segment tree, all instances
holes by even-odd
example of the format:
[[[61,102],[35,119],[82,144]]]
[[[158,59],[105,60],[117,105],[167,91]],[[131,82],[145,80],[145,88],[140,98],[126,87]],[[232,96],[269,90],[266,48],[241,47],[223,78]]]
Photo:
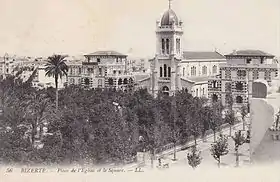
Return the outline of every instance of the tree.
[[[211,145],[211,149],[210,147],[211,154],[218,163],[218,167],[220,167],[221,159],[222,156],[227,155],[229,151],[228,148],[228,137],[224,135],[220,134],[220,135],[217,141],[212,144]]]
[[[240,110],[242,118],[243,124],[243,130],[245,130],[245,117],[247,116],[248,112],[248,107],[244,105],[243,105]]]
[[[191,150],[191,151],[192,152],[187,154],[188,164],[194,169],[200,164],[202,160],[201,155],[201,151],[198,151],[196,146],[193,146]]]
[[[220,127],[223,121],[222,120],[222,110],[224,109],[221,103],[219,102],[217,102],[212,104],[212,109],[211,107],[207,114],[208,115],[207,117],[209,120],[209,127],[213,130],[214,136],[214,143],[216,140],[216,133],[219,129],[220,131]]]
[[[58,80],[59,78],[62,79],[62,76],[67,75],[68,70],[68,66],[66,65],[65,60],[66,56],[58,55],[53,55],[48,58],[48,62],[47,62],[45,70],[46,72],[46,76],[53,77],[54,77],[55,81],[56,97],[56,108],[58,111]]]
[[[240,166],[239,165],[239,147],[245,143],[246,141],[246,136],[245,138],[244,134],[241,133],[241,130],[238,131],[234,133],[236,134],[233,137],[232,135],[232,139],[233,139],[235,144],[236,160],[236,167]]]
[[[227,111],[225,117],[225,122],[229,124],[229,129],[230,129],[229,134],[231,137],[232,133],[232,126],[234,126],[237,120],[237,117],[236,119],[234,111],[230,109],[230,110]]]

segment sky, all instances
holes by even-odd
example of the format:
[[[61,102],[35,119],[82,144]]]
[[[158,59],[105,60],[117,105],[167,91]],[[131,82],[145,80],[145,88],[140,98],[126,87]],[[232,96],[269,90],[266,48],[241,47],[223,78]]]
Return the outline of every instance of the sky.
[[[72,55],[79,55],[94,52],[100,50],[114,50],[126,54],[130,51],[131,55],[139,57],[152,57],[155,53],[155,45],[156,41],[155,36],[156,20],[160,19],[162,14],[168,9],[168,0],[23,0],[0,0],[0,56],[5,53],[14,54],[22,56],[48,56],[54,53],[60,53]],[[183,47],[184,51],[214,51],[215,49],[224,54],[241,49],[259,49],[280,57],[280,0],[172,0],[172,8],[184,24]]]

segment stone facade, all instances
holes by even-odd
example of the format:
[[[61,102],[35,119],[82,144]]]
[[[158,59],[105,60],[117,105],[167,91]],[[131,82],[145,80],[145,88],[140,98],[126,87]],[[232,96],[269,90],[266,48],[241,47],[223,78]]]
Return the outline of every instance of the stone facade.
[[[256,51],[250,51],[256,54],[252,55],[241,55],[237,53],[226,55],[227,60],[227,64],[220,64],[220,75],[215,78],[209,79],[208,84],[208,98],[214,98],[218,97],[225,106],[230,99],[226,99],[226,95],[232,95],[233,107],[239,107],[245,104],[247,104],[249,99],[252,98],[252,85],[254,81],[259,80],[264,80],[270,87],[272,82],[272,81],[278,79],[278,68],[276,64],[268,64],[268,59],[272,59],[274,56],[262,52]],[[215,82],[220,84],[214,89]],[[241,51],[242,53],[246,53],[246,51]]]

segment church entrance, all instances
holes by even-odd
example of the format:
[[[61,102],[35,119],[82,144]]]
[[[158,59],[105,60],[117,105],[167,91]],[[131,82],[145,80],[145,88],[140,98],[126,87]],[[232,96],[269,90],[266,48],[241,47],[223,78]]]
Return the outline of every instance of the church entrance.
[[[162,89],[163,94],[169,96],[169,88],[166,86],[165,85]]]

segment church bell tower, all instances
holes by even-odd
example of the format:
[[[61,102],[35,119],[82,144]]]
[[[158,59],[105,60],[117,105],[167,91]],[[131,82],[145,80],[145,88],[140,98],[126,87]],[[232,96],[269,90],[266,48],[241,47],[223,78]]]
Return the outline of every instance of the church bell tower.
[[[171,0],[169,0],[169,7],[167,11],[165,11],[160,21],[156,21],[156,53],[155,57],[152,61],[151,66],[151,91],[155,97],[160,90],[165,94],[169,95],[173,95],[177,90],[181,90],[181,80],[179,64],[182,58],[182,44],[183,26],[182,28],[183,23],[179,19],[176,14],[171,7]]]

